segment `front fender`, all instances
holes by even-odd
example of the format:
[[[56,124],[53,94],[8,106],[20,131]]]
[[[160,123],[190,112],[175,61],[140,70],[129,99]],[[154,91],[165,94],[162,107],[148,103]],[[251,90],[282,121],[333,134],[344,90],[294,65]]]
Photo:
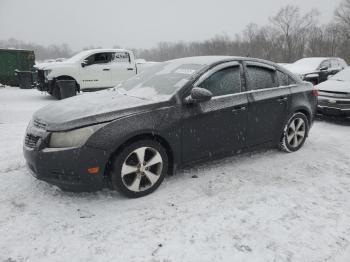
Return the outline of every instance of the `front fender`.
[[[79,74],[77,69],[73,67],[64,67],[60,68],[54,68],[49,70],[52,70],[50,74],[48,76],[48,80],[52,80],[62,76],[67,76],[72,78],[76,80],[79,85],[80,83],[79,78]]]
[[[138,136],[147,135],[159,136],[167,143],[174,154],[174,161],[180,159],[180,129],[175,127],[180,117],[179,111],[175,106],[157,109],[156,110],[140,113],[118,119],[111,122],[99,130],[89,138],[86,145],[92,147],[104,150],[110,155],[126,142],[131,139]]]

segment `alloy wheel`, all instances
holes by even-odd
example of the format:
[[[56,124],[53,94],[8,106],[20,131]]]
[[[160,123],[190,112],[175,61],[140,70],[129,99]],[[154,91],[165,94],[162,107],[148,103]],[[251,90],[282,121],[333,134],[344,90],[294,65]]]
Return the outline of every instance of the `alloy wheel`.
[[[303,142],[306,134],[306,124],[304,120],[302,118],[298,117],[294,119],[293,119],[289,125],[287,129],[287,141],[290,147],[296,148],[300,146]]]
[[[159,179],[161,175],[163,167],[163,160],[160,153],[156,149],[149,147],[140,147],[131,152],[126,158],[123,163],[121,171],[122,181],[125,186],[131,191],[135,192],[139,192],[144,191],[152,187]]]

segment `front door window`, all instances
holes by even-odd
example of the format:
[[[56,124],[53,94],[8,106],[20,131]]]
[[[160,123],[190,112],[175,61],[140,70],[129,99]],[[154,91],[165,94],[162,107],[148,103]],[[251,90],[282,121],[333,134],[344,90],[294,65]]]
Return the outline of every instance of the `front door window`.
[[[217,72],[216,72],[209,77],[202,83],[200,85],[201,88],[204,88],[210,91],[213,95],[214,96],[221,96],[230,94],[239,93],[241,90],[240,67],[238,66],[234,66],[236,67],[231,67],[223,69]]]
[[[101,64],[106,64],[111,62],[113,58],[113,53],[109,52],[106,52],[102,53],[97,53],[92,55],[85,59],[86,63],[86,65]]]

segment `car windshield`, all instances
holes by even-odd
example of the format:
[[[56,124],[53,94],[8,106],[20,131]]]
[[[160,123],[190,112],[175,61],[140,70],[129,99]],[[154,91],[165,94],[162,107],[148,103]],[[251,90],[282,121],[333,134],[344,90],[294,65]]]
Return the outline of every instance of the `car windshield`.
[[[324,60],[325,59],[317,58],[304,58],[295,62],[293,65],[305,68],[308,68],[312,70],[316,70]]]
[[[83,59],[90,54],[90,51],[83,51],[66,60],[65,61],[65,62],[74,63],[79,62]]]
[[[153,66],[116,87],[119,93],[139,98],[156,100],[164,98],[168,98],[185,85],[190,79],[194,75],[203,68],[205,67],[205,65],[199,64],[191,64],[187,63],[185,64],[178,61],[174,62],[164,62]]]
[[[335,75],[331,78],[332,80],[343,81],[350,81],[350,67],[347,68]]]

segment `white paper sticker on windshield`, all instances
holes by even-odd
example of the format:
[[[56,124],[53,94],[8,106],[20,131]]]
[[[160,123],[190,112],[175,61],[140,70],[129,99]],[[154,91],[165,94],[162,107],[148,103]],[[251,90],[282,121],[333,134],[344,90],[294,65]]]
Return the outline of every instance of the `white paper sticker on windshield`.
[[[190,69],[178,69],[174,72],[180,74],[182,74],[191,75],[196,72],[196,70]]]

